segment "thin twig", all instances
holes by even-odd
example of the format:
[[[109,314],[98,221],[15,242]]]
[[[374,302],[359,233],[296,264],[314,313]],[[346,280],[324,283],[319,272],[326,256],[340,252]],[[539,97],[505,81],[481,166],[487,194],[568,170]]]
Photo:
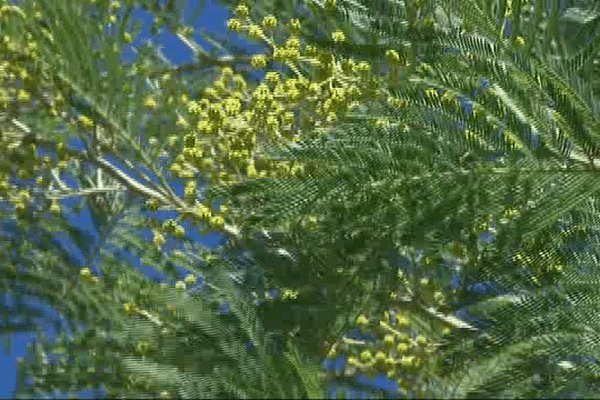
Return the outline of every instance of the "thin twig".
[[[61,191],[58,193],[51,191],[44,195],[49,199],[60,199],[68,197],[85,196],[115,192],[121,192],[126,190],[126,188],[122,186],[114,186],[116,187],[93,188],[76,190],[72,191],[68,191],[68,188],[62,190],[67,190],[68,192]]]

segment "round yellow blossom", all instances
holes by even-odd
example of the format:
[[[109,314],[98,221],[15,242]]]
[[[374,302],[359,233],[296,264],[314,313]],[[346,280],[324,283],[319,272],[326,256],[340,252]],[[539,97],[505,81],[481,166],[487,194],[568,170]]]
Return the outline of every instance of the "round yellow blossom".
[[[295,33],[298,33],[301,27],[299,19],[292,19],[290,22],[290,30]]]
[[[296,88],[301,91],[304,91],[308,89],[310,82],[307,78],[303,77],[300,77],[296,82]]]
[[[393,50],[387,50],[386,52],[386,56],[389,62],[392,63],[399,63],[400,59],[400,57],[397,51]]]
[[[389,347],[392,347],[394,344],[394,337],[391,335],[385,335],[384,340],[384,344]]]
[[[332,33],[332,38],[335,43],[339,43],[344,42],[346,38],[344,32],[339,30]]]
[[[249,28],[248,34],[250,38],[255,39],[259,39],[263,35],[260,26],[256,25],[251,25]]]
[[[54,201],[52,201],[50,208],[50,212],[55,215],[56,215],[60,214],[61,210],[61,208],[59,204],[55,199]]]
[[[25,202],[29,202],[29,201],[31,198],[31,196],[27,190],[21,190],[19,194],[21,201]]]
[[[291,49],[300,49],[300,41],[298,37],[292,36],[294,37],[290,37],[286,42],[286,48]]]
[[[116,23],[118,19],[116,15],[109,15],[107,20],[108,22],[109,23],[114,24]]]
[[[211,212],[209,208],[202,204],[200,204],[196,206],[195,214],[201,219],[204,220],[208,220],[211,216]]]
[[[295,48],[289,48],[285,50],[286,59],[290,61],[294,61],[298,59],[300,56],[300,50]]]
[[[388,370],[392,370],[394,367],[396,363],[396,361],[394,358],[390,357],[389,357],[385,359],[385,365]]]
[[[222,229],[224,225],[224,221],[223,217],[219,216],[212,216],[210,220],[210,225],[212,229],[218,230]]]
[[[143,106],[144,104],[144,107],[154,110],[156,110],[158,105],[157,104],[156,100],[151,96],[147,96],[145,100]]]
[[[289,125],[293,123],[294,121],[294,113],[289,111],[287,112],[285,112],[282,117],[282,121],[284,125]]]
[[[240,20],[235,18],[233,19],[229,19],[227,22],[227,26],[230,31],[235,32],[239,32],[241,29],[242,24]]]
[[[124,303],[124,309],[127,314],[132,313],[135,309],[135,305],[132,303],[127,302],[129,303]]]
[[[358,360],[354,357],[349,357],[347,361],[350,366],[355,366],[359,364]]]
[[[197,280],[196,276],[192,274],[188,274],[185,278],[185,283],[192,285],[196,284]]]
[[[256,68],[261,68],[265,66],[267,62],[265,56],[261,54],[262,55],[257,55],[252,57],[251,60],[251,65]]]
[[[369,324],[369,322],[367,318],[363,315],[362,314],[357,317],[357,319],[356,324],[359,325],[364,326]]]
[[[6,19],[6,15],[10,13],[14,13],[17,14],[23,18],[25,18],[25,14],[21,9],[20,7],[11,5],[5,5],[1,7],[0,8],[0,16]]]
[[[564,267],[562,264],[557,264],[552,267],[550,267],[550,270],[559,273],[557,272],[562,272],[562,271]]]
[[[125,32],[123,35],[123,42],[128,44],[132,42],[132,36],[129,32]]]
[[[425,92],[426,96],[430,97],[431,98],[437,98],[439,95],[437,90],[433,88],[428,88],[430,89],[426,89]]]
[[[280,77],[279,73],[274,71],[270,71],[265,74],[265,80],[270,83],[272,84],[276,84],[280,81]]]
[[[20,201],[16,201],[18,202],[15,202],[15,212],[21,214],[19,213],[23,213],[25,211],[26,207],[24,203]]]
[[[516,46],[521,47],[523,47],[525,44],[525,38],[522,36],[517,36],[515,40],[515,42]]]
[[[194,176],[194,171],[190,169],[183,169],[179,174],[180,177],[183,178],[193,178]]]
[[[31,100],[31,94],[27,91],[22,89],[18,91],[17,96],[17,100],[21,102],[27,102]]]
[[[353,72],[356,68],[356,66],[354,60],[350,59],[346,59],[342,61],[341,66],[344,73],[349,74]]]
[[[194,181],[189,181],[188,183],[187,181],[184,191],[184,196],[187,198],[191,198],[195,197],[196,193],[196,182]]]
[[[273,53],[273,58],[277,61],[282,62],[287,58],[288,52],[286,49],[278,48],[276,48]]]
[[[166,241],[166,240],[162,234],[158,231],[154,231],[153,242],[154,245],[159,248],[163,246]]]
[[[265,29],[267,29],[274,28],[276,25],[277,27],[277,19],[273,16],[266,16],[268,17],[264,17],[262,24]]]
[[[88,117],[85,115],[79,115],[78,118],[79,122],[86,128],[88,129],[92,129],[94,125],[93,121]]]
[[[233,76],[233,82],[238,90],[242,91],[246,89],[247,85],[242,75],[237,74]]]
[[[225,109],[228,115],[233,116],[237,115],[241,109],[241,103],[239,99],[235,98],[229,98],[224,101]]]
[[[204,91],[204,93],[208,96],[212,97],[216,99],[220,98],[219,97],[217,90],[214,88],[206,88]]]
[[[257,177],[257,171],[254,165],[254,161],[252,160],[250,160],[246,170],[247,174],[247,177],[252,179]]]
[[[0,193],[5,194],[9,190],[11,186],[7,179],[8,178],[4,178],[0,180]]]
[[[372,353],[368,350],[363,350],[360,355],[360,359],[364,362],[370,362],[372,359]]]
[[[227,83],[220,79],[213,81],[213,87],[218,91],[224,91]]]
[[[386,118],[377,118],[375,121],[375,126],[383,126],[385,127],[390,126],[390,120]]]
[[[185,290],[186,288],[186,284],[185,282],[180,280],[176,282],[175,287],[178,290]]]
[[[183,128],[187,127],[188,125],[188,121],[187,123],[186,119],[179,115],[176,121],[176,126]]]
[[[114,11],[119,10],[121,8],[121,4],[117,1],[112,1],[109,6],[109,10]]]
[[[312,57],[316,56],[318,54],[318,50],[316,46],[312,45],[308,45],[305,47],[305,51],[307,55],[307,56]]]
[[[181,226],[177,226],[174,231],[174,234],[176,238],[180,238],[184,237],[185,233],[185,228]]]
[[[232,69],[228,67],[224,67],[221,71],[221,79],[227,80],[230,79],[233,74],[233,70]]]
[[[236,7],[236,12],[239,18],[246,18],[248,15],[248,11],[249,11],[247,6],[243,4],[241,4]]]
[[[279,123],[276,117],[274,116],[268,116],[266,120],[266,123],[268,130],[273,131],[277,130]]]
[[[334,345],[328,353],[326,357],[331,359],[336,357],[337,355],[337,349],[335,345]]]
[[[420,346],[425,346],[427,344],[427,340],[424,336],[420,335],[416,338],[416,343]]]
[[[399,315],[398,317],[397,315],[397,322],[398,326],[402,328],[407,328],[409,325],[410,327],[410,322],[408,318],[407,317],[403,315]]]
[[[92,276],[89,278],[89,282],[92,284],[95,284],[99,282],[99,278],[96,276]]]
[[[80,271],[80,276],[84,277],[85,278],[89,277],[91,274],[89,268],[82,268]]]
[[[194,116],[199,116],[202,112],[202,108],[198,103],[194,101],[190,101],[187,105],[187,109],[190,114]],[[180,115],[179,117],[179,119],[184,120]]]
[[[320,93],[321,87],[319,84],[312,82],[314,83],[310,83],[308,89],[309,94],[313,96],[318,96]]]
[[[405,368],[409,368],[413,366],[415,363],[415,357],[413,356],[403,356],[400,361],[401,366]]]
[[[282,294],[282,298],[284,301],[287,300],[293,300],[297,299],[298,295],[298,291],[293,290],[289,289],[285,289]]]
[[[387,357],[385,353],[381,351],[378,351],[375,356],[375,363],[379,364],[384,363]]]
[[[56,106],[59,107],[63,105],[64,105],[65,101],[64,97],[59,93],[58,92],[54,98],[54,101]]]
[[[172,173],[177,174],[182,171],[182,166],[180,164],[176,163],[173,164],[169,167],[171,168],[169,168]]]
[[[154,198],[150,199],[149,198],[146,202],[146,205],[149,211],[157,211],[158,209],[159,203],[158,199]]]
[[[224,119],[225,115],[225,111],[223,109],[220,104],[212,104],[208,111],[208,117],[210,121],[217,124]]]
[[[362,72],[367,72],[371,70],[371,66],[366,62],[364,61],[360,61],[356,67],[357,71]]]
[[[409,350],[409,345],[405,343],[401,343],[397,345],[397,349],[398,353],[403,354],[407,354]]]

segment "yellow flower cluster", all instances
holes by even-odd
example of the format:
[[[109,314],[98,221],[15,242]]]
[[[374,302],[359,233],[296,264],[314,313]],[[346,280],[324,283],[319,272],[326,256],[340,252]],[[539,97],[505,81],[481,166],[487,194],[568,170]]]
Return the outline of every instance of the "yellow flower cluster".
[[[198,202],[195,184],[197,177],[209,177],[212,185],[231,185],[247,179],[311,175],[318,166],[313,162],[273,161],[264,159],[264,147],[268,142],[291,143],[315,138],[306,136],[305,132],[325,131],[342,117],[353,107],[380,93],[378,89],[378,77],[372,77],[370,63],[348,59],[337,59],[334,54],[320,51],[316,46],[302,43],[297,35],[301,27],[299,19],[293,19],[283,25],[273,16],[266,16],[260,23],[252,22],[247,4],[241,2],[235,9],[235,17],[226,23],[230,30],[267,43],[274,51],[253,55],[249,63],[255,69],[263,69],[275,62],[284,63],[297,73],[295,77],[284,78],[276,71],[266,71],[265,81],[251,90],[242,76],[225,67],[199,100],[191,100],[184,94],[177,101],[177,125],[184,133],[169,137],[169,143],[174,145],[183,141],[184,147],[168,168],[174,176],[187,179],[184,196],[188,204],[194,205],[196,212],[192,219],[196,223],[201,222],[213,229],[223,229],[228,213],[213,215],[209,206]],[[296,63],[306,63],[317,68],[317,78],[310,79],[298,71]],[[405,65],[404,55],[391,48],[386,54],[390,64]],[[165,232],[183,237],[182,228],[170,231],[157,233],[153,240],[156,246],[162,246]],[[284,31],[275,37],[283,43],[274,43],[263,33],[279,27]],[[146,108],[156,112],[159,103],[152,97],[147,97],[143,103]],[[337,44],[347,40],[343,31],[334,31],[331,36]],[[390,98],[390,105],[400,107],[407,105],[407,100]],[[306,226],[314,231],[317,227],[316,217],[310,217]],[[336,2],[328,0],[324,4],[329,10],[335,10]],[[378,125],[390,126],[389,120],[380,120]],[[82,125],[93,126],[83,115]],[[154,210],[158,205],[151,202]]]
[[[553,249],[548,249],[542,240],[536,239],[522,244],[520,249],[513,255],[513,261],[527,268],[533,272],[531,279],[535,284],[539,284],[539,279],[545,276],[558,274],[563,271],[566,261],[563,255]]]
[[[284,289],[282,293],[282,299],[283,301],[292,300],[296,300],[298,297],[299,292],[296,290],[288,289]]]
[[[362,341],[344,338],[332,344],[327,354],[327,358],[334,358],[343,353],[348,355],[348,365],[346,369],[346,374],[353,375],[360,372],[371,376],[378,373],[387,373],[389,379],[397,379],[402,386],[407,387],[419,381],[415,379],[408,382],[407,377],[424,376],[433,371],[426,367],[435,362],[431,355],[434,350],[434,342],[422,335],[413,335],[407,315],[397,311],[396,320],[393,324],[387,311],[379,321],[378,326],[374,326],[364,314],[359,315],[356,322],[363,332],[373,333],[378,338],[372,345]]]
[[[16,35],[7,34],[0,37],[0,51],[6,61],[0,61],[0,79],[2,86],[10,89],[0,89],[0,111],[5,110],[14,99],[19,107],[24,106],[29,107],[33,106],[33,94],[40,90],[47,95],[44,102],[38,101],[35,105],[36,110],[47,113],[50,117],[57,117],[70,106],[66,103],[60,88],[43,81],[38,68],[41,48],[54,44],[54,39],[49,29],[39,24],[41,35],[35,36],[29,32]],[[49,157],[37,157],[37,151],[33,146],[28,154],[28,162],[24,165],[17,167],[17,176],[23,178],[35,178],[35,182],[41,185],[48,182],[43,178],[44,170],[57,167],[62,171],[67,165],[69,158],[65,151],[61,156],[59,144],[59,156],[57,162]],[[19,6],[4,4],[0,6],[0,20],[4,23],[21,23],[16,20],[29,19],[33,22],[43,22],[45,18],[42,7],[37,2],[33,2],[31,10]],[[8,187],[4,189],[0,187],[0,194],[14,203],[17,217],[21,218],[27,214],[23,213],[28,209],[28,202],[18,196],[15,192],[16,188]],[[107,6],[108,16],[106,23],[116,23],[123,4],[117,1],[103,3]],[[72,129],[82,128],[87,129],[94,128],[95,122],[87,115],[81,114],[71,124]],[[49,203],[48,211],[56,215],[61,212],[60,202],[54,200]],[[131,32],[122,32],[122,43],[130,43],[132,39]],[[91,5],[99,5],[95,0],[88,0]],[[9,144],[0,138],[0,146]],[[36,178],[35,173],[39,174]]]
[[[222,68],[221,75],[205,92],[206,96],[200,101],[183,100],[183,109],[178,118],[178,124],[191,130],[186,137],[187,145],[169,169],[178,176],[199,174],[209,176],[213,184],[234,184],[244,179],[287,176],[300,176],[314,170],[314,163],[303,163],[287,161],[279,162],[265,160],[263,156],[263,144],[275,141],[292,142],[302,140],[302,132],[310,131],[311,126],[324,128],[336,121],[351,107],[366,99],[365,88],[371,86],[370,65],[363,61],[354,64],[353,60],[341,60],[354,66],[349,70],[343,72],[333,54],[321,53],[313,46],[304,46],[295,34],[300,28],[299,20],[292,20],[287,27],[291,34],[282,45],[273,44],[273,55],[256,54],[249,60],[253,68],[262,69],[274,61],[285,63],[294,68],[296,62],[306,62],[319,68],[320,76],[315,82],[299,74],[295,77],[283,79],[277,71],[266,71],[265,81],[251,91],[241,75],[234,74],[230,68]],[[277,19],[272,16],[265,17],[260,25],[251,22],[247,5],[241,3],[236,9],[237,17],[228,21],[229,30],[246,34],[251,38],[268,41],[262,32],[279,26]],[[224,216],[210,217],[210,224],[217,227],[223,224]],[[338,42],[346,39],[342,31],[336,31],[333,36]],[[305,112],[299,120],[295,110],[301,105]],[[193,198],[192,187],[186,186],[186,197]],[[197,139],[188,141],[189,134]],[[207,136],[213,139],[209,140],[200,139]],[[316,222],[309,222],[312,228]]]
[[[342,58],[322,50],[314,45],[302,43],[298,35],[302,25],[297,18],[282,25],[275,16],[267,16],[260,23],[252,21],[247,4],[239,4],[235,9],[235,17],[226,23],[230,30],[267,43],[272,51],[254,55],[250,61],[251,66],[261,70],[274,63],[286,64],[295,74],[288,79],[276,71],[266,71],[265,81],[251,89],[243,77],[226,67],[199,100],[191,100],[185,95],[176,94],[171,97],[177,109],[177,127],[182,131],[168,139],[173,144],[184,144],[170,167],[171,174],[186,179],[184,193],[185,201],[195,209],[193,221],[217,230],[223,229],[229,210],[225,207],[217,212],[197,199],[196,180],[199,176],[210,178],[212,184],[230,185],[249,179],[272,177],[308,176],[318,168],[314,163],[286,161],[280,162],[264,159],[264,148],[267,143],[288,143],[312,139],[306,136],[306,132],[325,131],[334,123],[342,119],[353,106],[368,101],[373,95],[387,95],[389,104],[394,107],[406,107],[408,103],[406,99],[391,97],[385,90],[378,90],[380,81],[371,74],[371,65],[364,61]],[[42,29],[43,37],[35,38],[29,33],[16,38],[7,36],[0,37],[0,51],[10,55],[18,49],[33,61],[39,56],[38,40],[53,41],[50,33]],[[0,80],[10,83],[20,79],[29,84],[35,83],[35,74],[24,62],[0,63]],[[22,214],[31,203],[29,193],[17,194],[7,182],[0,180],[0,195],[12,199],[18,213]],[[171,223],[153,230],[153,244],[160,249],[165,243],[167,233],[181,239],[186,232],[182,225]],[[6,107],[14,97],[22,104],[30,103],[32,99],[31,91],[24,89],[0,90],[0,109]],[[456,93],[446,92],[441,97],[436,88],[426,88],[426,100],[457,108]],[[390,49],[385,53],[391,69],[401,71],[406,64],[405,56],[400,50]],[[3,5],[0,9],[0,20],[27,17],[19,7]],[[117,23],[121,3],[114,1],[108,5],[108,23]],[[56,90],[50,112],[56,115],[66,105],[64,97]],[[155,113],[158,108],[160,99],[148,95],[142,105]],[[297,67],[302,62],[317,69],[316,77],[304,76]],[[96,123],[87,115],[79,115],[79,127],[93,129]],[[336,44],[347,41],[344,31],[334,31],[330,35]],[[305,227],[315,231],[318,226],[317,215],[309,215]],[[410,324],[407,315],[397,317],[397,326],[405,330]],[[60,204],[55,201],[50,204],[50,212],[60,214]],[[333,11],[336,7],[336,0],[325,0],[324,7]],[[423,74],[432,72],[431,66],[421,65],[416,68]],[[148,209],[158,210],[158,200],[149,199]],[[390,126],[390,120],[379,119],[374,122],[377,126]],[[389,335],[384,339],[385,349],[399,348],[392,346]],[[432,291],[432,297],[439,302],[443,301],[442,293]],[[128,44],[132,39],[131,34],[124,31],[122,41]],[[280,27],[284,33],[275,35],[275,40],[266,37]],[[162,85],[168,86],[172,79],[167,76],[161,78]],[[58,167],[64,167],[69,158],[61,156]],[[524,45],[524,38],[516,38],[517,45]],[[34,18],[41,18],[40,12],[36,11]],[[433,21],[426,20],[424,25],[432,25]],[[474,132],[466,131],[467,135],[475,136]],[[374,359],[383,359],[376,354]]]
[[[346,38],[344,32],[342,31],[336,31],[332,33],[332,38],[336,44],[337,43],[344,42]]]

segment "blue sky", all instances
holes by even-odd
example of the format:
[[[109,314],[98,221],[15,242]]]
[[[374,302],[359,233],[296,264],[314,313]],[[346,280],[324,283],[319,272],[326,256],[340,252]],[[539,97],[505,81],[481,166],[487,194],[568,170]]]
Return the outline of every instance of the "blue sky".
[[[0,398],[13,398],[15,388],[16,376],[15,364],[17,357],[26,356],[26,345],[31,342],[35,335],[29,334],[15,334],[10,336],[2,335],[2,345],[0,351],[0,363],[3,372],[0,376]],[[223,35],[227,33],[225,22],[229,17],[229,10],[208,0],[205,8],[196,21],[187,21],[198,30],[205,30]],[[191,50],[172,34],[165,30],[156,42],[161,44],[163,54],[175,64],[191,61]],[[141,10],[136,10],[133,19],[139,19],[143,21],[143,33],[131,44],[135,46],[150,38],[148,28],[152,20],[151,15]],[[97,239],[97,233],[93,229],[88,213],[83,212],[78,218],[73,218],[72,222],[90,232],[93,237]],[[207,246],[214,247],[220,238],[218,234],[212,234],[207,237],[196,235],[195,239]],[[91,391],[79,392],[82,398],[97,398],[100,394]],[[15,306],[14,299],[1,298],[0,303],[11,307]],[[56,315],[51,309],[43,304],[35,303],[44,312]],[[195,2],[189,2],[185,14],[190,16],[195,6]],[[46,334],[51,338],[56,332],[53,326],[47,326]],[[208,48],[210,48],[209,44],[202,41],[198,35],[194,38]],[[124,57],[128,59],[136,55],[132,52],[125,52]],[[139,260],[135,261],[139,269],[141,265]],[[7,340],[10,340],[10,350],[9,352]],[[167,217],[166,213],[160,217]],[[66,394],[60,398],[67,398]],[[75,259],[79,258],[75,254]]]
[[[26,345],[33,339],[31,334],[17,334],[12,336],[12,350],[0,354],[0,364],[4,373],[0,375],[0,398],[12,398],[15,387],[15,358],[26,355]],[[214,4],[209,0],[201,15],[192,25],[198,30],[206,30],[223,35],[227,32],[225,22],[229,17],[229,11],[225,8]],[[158,41],[162,46],[162,53],[175,64],[190,61],[191,53],[185,45],[173,35],[166,31],[160,37]],[[151,21],[151,15],[139,11],[134,14],[134,18],[142,19],[144,28],[142,36],[133,43],[134,46],[149,38],[148,27]],[[93,237],[97,237],[97,233],[93,231],[88,214],[84,212],[72,219],[73,223],[88,230]],[[207,237],[196,235],[195,239],[206,245],[211,247],[215,246],[220,238],[218,234],[212,234]],[[381,387],[388,387],[389,380],[378,378],[373,385]],[[342,368],[345,360],[341,358],[329,366],[335,368]],[[93,392],[80,392],[81,397],[95,398],[99,395]],[[353,397],[360,397],[367,396],[367,392],[356,392]],[[468,100],[464,99],[461,103],[466,109],[470,108]],[[196,40],[210,48],[210,46],[197,35]],[[48,326],[48,335],[52,336],[55,328]],[[188,2],[188,12],[194,8],[194,2]],[[334,397],[335,388],[331,387],[329,394]],[[12,300],[8,299],[6,303],[13,306]],[[176,191],[182,191],[182,187],[177,187]],[[40,304],[40,308],[47,309],[44,305]],[[134,56],[132,52],[125,57]],[[486,86],[486,82],[482,81],[482,86]],[[136,263],[140,268],[139,259]]]

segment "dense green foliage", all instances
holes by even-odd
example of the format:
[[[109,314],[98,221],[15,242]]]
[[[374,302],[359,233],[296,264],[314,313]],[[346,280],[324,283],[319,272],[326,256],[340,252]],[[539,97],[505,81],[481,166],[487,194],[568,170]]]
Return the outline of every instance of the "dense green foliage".
[[[219,38],[211,38],[227,55],[202,50],[178,18],[181,2],[104,1],[22,0],[17,8],[1,2],[2,142],[6,149],[0,156],[0,194],[3,200],[0,276],[5,291],[17,297],[20,306],[8,311],[1,333],[39,329],[41,313],[20,299],[33,295],[64,316],[69,326],[58,326],[58,341],[41,338],[31,357],[20,362],[18,396],[104,386],[110,397],[324,397],[324,379],[357,386],[354,375],[384,373],[399,385],[398,394],[425,397],[551,397],[573,391],[589,397],[598,393],[597,264],[596,246],[598,181],[595,177],[599,126],[597,8],[584,2],[460,0],[252,1],[245,7],[225,1],[237,15],[228,28],[261,44],[249,54]],[[130,20],[132,7],[143,7],[157,16],[155,30],[165,26],[195,51],[195,62],[173,68],[150,43],[138,46],[138,60],[122,63],[121,52],[139,30]],[[222,230],[229,239],[215,250],[200,246],[188,233]],[[348,355],[343,374],[319,374],[321,358],[333,359]],[[68,216],[88,210],[97,238],[76,227]],[[134,267],[134,258],[164,275],[159,284]],[[350,328],[356,327],[376,340],[346,337]],[[497,287],[474,296],[473,285]],[[279,299],[266,298],[273,287],[283,292]],[[480,241],[480,234],[494,231],[494,241]],[[25,315],[24,325],[7,319]],[[158,217],[155,211],[170,211],[170,218]]]

